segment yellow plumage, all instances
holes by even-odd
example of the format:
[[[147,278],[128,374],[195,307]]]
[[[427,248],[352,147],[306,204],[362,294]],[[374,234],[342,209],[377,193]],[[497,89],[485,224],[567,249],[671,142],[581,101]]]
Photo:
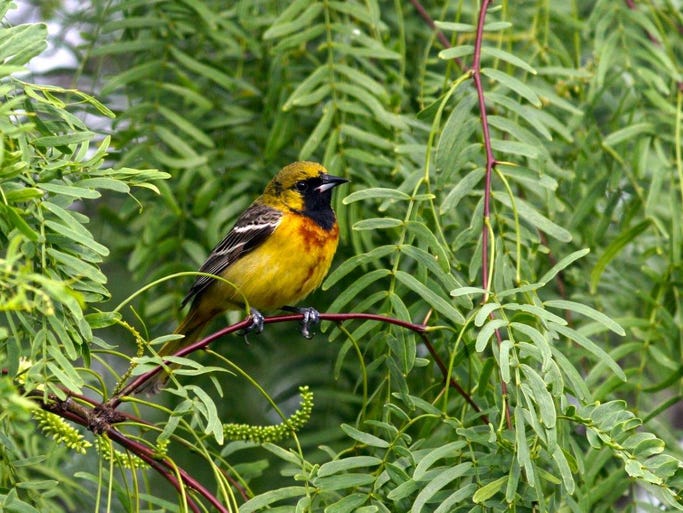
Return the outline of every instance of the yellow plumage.
[[[284,168],[273,178],[264,191],[240,217],[233,228],[222,242],[218,244],[200,270],[223,277],[225,281],[204,277],[198,277],[184,302],[191,302],[190,310],[175,332],[184,335],[183,339],[169,342],[159,351],[159,355],[169,355],[199,339],[204,328],[215,316],[227,310],[244,309],[247,305],[252,309],[270,311],[297,304],[319,286],[329,269],[338,244],[338,227],[330,205],[331,189],[347,180],[329,175],[322,165],[310,162],[297,162]],[[142,390],[159,389],[168,378],[162,372],[155,382],[144,385]]]

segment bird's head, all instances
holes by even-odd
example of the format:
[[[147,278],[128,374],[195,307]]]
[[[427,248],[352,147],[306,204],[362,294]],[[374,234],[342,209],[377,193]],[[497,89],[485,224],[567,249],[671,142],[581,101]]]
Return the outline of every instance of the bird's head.
[[[346,179],[330,175],[322,165],[317,163],[304,161],[292,163],[280,170],[267,186],[261,201],[272,206],[278,206],[307,215],[313,215],[330,209],[331,194],[334,187],[349,181]]]

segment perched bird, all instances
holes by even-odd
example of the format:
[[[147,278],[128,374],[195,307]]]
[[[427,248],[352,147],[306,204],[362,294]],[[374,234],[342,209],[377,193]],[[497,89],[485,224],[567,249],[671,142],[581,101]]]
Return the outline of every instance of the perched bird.
[[[263,328],[263,315],[259,312],[283,309],[304,313],[302,335],[310,338],[309,325],[318,321],[318,312],[311,308],[298,308],[294,307],[320,285],[329,269],[338,244],[339,230],[331,203],[332,189],[349,180],[330,175],[321,164],[310,162],[296,162],[281,169],[266,187],[264,192],[242,213],[229,233],[213,250],[199,272],[220,276],[221,280],[206,275],[198,276],[182,302],[182,306],[190,302],[189,311],[174,333],[185,335],[182,339],[167,342],[158,353],[163,356],[171,355],[199,339],[204,328],[216,316],[228,310],[250,309],[253,325],[248,329],[260,332]],[[168,373],[161,372],[137,391],[158,391],[168,379]]]

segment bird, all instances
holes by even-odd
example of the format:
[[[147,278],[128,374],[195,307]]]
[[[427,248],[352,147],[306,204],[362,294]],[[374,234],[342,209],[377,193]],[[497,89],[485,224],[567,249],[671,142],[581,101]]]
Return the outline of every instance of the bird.
[[[267,185],[264,191],[239,217],[224,239],[217,244],[198,271],[203,274],[198,275],[180,306],[191,305],[188,312],[174,332],[185,337],[167,342],[157,353],[161,356],[169,356],[198,340],[208,323],[218,315],[228,310],[249,310],[252,322],[247,332],[263,330],[264,317],[261,311],[287,310],[304,314],[301,332],[307,338],[311,338],[310,325],[319,322],[319,313],[311,307],[295,307],[320,285],[328,272],[338,245],[339,229],[331,204],[332,190],[349,180],[328,173],[325,167],[316,162],[298,161],[283,167]],[[162,371],[138,388],[137,392],[157,392],[165,385],[169,377],[167,371]]]

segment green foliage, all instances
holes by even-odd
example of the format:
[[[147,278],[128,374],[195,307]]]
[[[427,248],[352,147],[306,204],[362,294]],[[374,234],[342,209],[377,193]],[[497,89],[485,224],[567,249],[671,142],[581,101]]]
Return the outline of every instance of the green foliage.
[[[94,2],[92,11],[52,13],[66,26],[86,27],[74,87],[51,86],[49,72],[31,84],[19,71],[46,46],[43,24],[5,26],[0,47],[0,267],[0,360],[4,375],[0,380],[0,505],[11,511],[73,509],[79,487],[97,487],[95,508],[181,511],[213,496],[229,511],[423,512],[544,511],[552,512],[671,511],[683,509],[683,470],[676,407],[682,397],[683,97],[681,14],[671,2],[496,2],[487,10],[482,39],[477,39],[480,2],[422,2],[442,36],[432,33],[412,2],[258,1]],[[314,342],[300,340],[293,325],[270,325],[247,345],[226,336],[206,354],[169,358],[180,366],[162,395],[125,398],[118,417],[80,422],[99,402],[115,399],[126,383],[162,363],[152,350],[168,339],[186,286],[183,271],[192,271],[279,167],[297,159],[318,159],[333,173],[351,178],[349,194],[335,203],[343,236],[335,266],[311,302],[322,311],[383,314],[407,323],[426,323],[425,333],[369,318],[324,325]],[[30,414],[43,400],[81,428],[54,424],[53,414],[38,414],[47,431],[36,431]],[[188,485],[179,494],[150,479],[160,468]],[[302,409],[292,415],[302,385],[315,392],[316,408],[302,392]],[[481,91],[472,86],[474,59],[480,59]],[[90,436],[99,450],[78,454]],[[71,445],[51,452],[53,435]]]

